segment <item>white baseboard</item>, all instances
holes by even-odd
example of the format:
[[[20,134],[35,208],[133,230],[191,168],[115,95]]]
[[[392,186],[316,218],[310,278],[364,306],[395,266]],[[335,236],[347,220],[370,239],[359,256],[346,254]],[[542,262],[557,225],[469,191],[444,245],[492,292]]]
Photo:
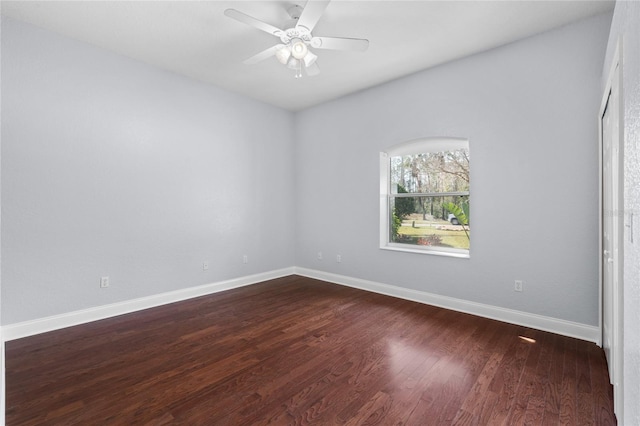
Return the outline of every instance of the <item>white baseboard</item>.
[[[7,341],[129,313],[252,284],[294,274],[417,302],[431,305],[545,331],[593,342],[601,346],[599,328],[579,323],[468,301],[356,278],[299,267],[292,267],[258,274],[160,294],[97,307],[4,326],[2,328],[3,340]]]
[[[220,282],[168,292],[150,296],[92,308],[67,313],[8,325],[2,327],[2,336],[5,342],[20,338],[90,322],[176,302],[240,287],[294,274],[294,267],[286,268]]]
[[[386,295],[444,308],[510,323],[596,343],[601,346],[599,327],[514,310],[464,300],[390,285],[326,272],[296,267],[295,274]]]

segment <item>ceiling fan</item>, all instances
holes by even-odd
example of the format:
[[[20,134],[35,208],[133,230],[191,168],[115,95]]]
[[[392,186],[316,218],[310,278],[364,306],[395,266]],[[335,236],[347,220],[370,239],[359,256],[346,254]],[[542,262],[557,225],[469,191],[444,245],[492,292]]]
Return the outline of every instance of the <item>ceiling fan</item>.
[[[317,75],[320,71],[316,61],[318,57],[310,49],[324,49],[354,51],[365,51],[368,47],[369,41],[364,39],[333,37],[318,37],[312,35],[312,31],[331,0],[308,0],[304,8],[297,5],[291,6],[287,11],[291,19],[283,25],[282,29],[260,20],[234,9],[226,9],[224,13],[229,17],[280,38],[279,43],[245,60],[244,64],[254,64],[274,56],[277,60],[288,68],[294,70],[296,79],[302,77],[302,69],[309,76]]]

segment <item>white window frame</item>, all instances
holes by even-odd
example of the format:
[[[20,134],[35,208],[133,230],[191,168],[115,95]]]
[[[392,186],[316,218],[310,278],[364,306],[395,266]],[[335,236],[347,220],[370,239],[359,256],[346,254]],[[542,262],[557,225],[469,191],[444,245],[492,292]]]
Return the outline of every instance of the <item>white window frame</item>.
[[[404,142],[393,146],[380,154],[380,248],[386,250],[463,258],[470,258],[470,250],[444,247],[416,246],[409,244],[395,243],[390,241],[390,197],[396,195],[391,192],[390,163],[390,157],[431,152],[448,151],[465,148],[469,149],[469,140],[465,138],[439,137],[428,137]]]

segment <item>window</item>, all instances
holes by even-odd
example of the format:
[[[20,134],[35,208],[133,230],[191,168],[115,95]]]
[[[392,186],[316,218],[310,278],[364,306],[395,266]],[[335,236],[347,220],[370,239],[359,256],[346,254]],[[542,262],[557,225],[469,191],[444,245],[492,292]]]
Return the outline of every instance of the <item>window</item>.
[[[380,247],[385,249],[444,255],[459,257],[469,257],[470,237],[469,147],[468,140],[455,138],[426,138],[393,146],[380,156],[381,193],[380,202]]]

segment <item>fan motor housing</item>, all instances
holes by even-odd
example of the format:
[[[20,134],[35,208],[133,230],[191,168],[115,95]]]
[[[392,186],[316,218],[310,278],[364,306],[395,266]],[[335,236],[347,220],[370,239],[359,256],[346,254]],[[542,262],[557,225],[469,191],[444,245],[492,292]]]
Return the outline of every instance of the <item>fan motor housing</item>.
[[[310,31],[303,27],[293,28],[289,28],[283,31],[280,37],[283,44],[289,44],[292,40],[296,39],[300,39],[306,43],[310,42],[312,38]]]

